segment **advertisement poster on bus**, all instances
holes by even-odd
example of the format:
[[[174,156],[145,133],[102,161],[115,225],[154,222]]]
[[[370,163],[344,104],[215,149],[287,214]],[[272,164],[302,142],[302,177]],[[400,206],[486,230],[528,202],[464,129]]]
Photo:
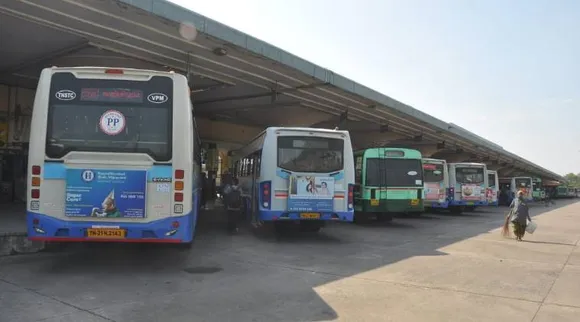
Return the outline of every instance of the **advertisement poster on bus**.
[[[441,185],[442,184],[436,183],[425,183],[425,199],[428,200],[432,201],[437,200],[444,199],[445,195],[440,195]]]
[[[488,203],[492,203],[496,201],[497,201],[497,197],[495,192],[494,189],[490,188],[487,188],[486,191],[486,199]]]
[[[66,176],[66,188],[65,215],[72,217],[122,218],[144,218],[146,205],[145,198],[146,193],[147,175],[146,171],[138,171],[75,169],[67,169]]]
[[[482,187],[478,185],[474,184],[465,184],[461,186],[461,191],[462,199],[465,200],[480,200],[481,198],[482,191]]]
[[[333,211],[333,203],[335,182],[333,177],[299,176],[291,176],[289,179],[289,187],[288,210],[291,211],[303,211],[326,212]]]

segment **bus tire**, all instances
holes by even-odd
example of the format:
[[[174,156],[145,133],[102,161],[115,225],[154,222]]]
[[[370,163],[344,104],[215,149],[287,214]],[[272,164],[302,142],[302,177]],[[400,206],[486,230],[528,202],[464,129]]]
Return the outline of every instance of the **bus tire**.
[[[377,214],[376,218],[378,222],[391,222],[393,220],[393,216],[391,214],[387,213],[379,213],[381,214]]]
[[[453,206],[449,208],[451,213],[455,215],[459,215],[463,213],[464,209],[464,207],[462,206]]]

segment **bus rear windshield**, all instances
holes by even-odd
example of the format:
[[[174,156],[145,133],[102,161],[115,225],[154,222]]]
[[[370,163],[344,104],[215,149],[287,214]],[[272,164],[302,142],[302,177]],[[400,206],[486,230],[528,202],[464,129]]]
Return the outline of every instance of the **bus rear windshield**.
[[[425,182],[434,183],[438,183],[443,181],[444,179],[444,169],[443,164],[431,164],[425,163],[427,164],[423,164],[423,168],[424,178]]]
[[[283,169],[294,172],[301,172],[324,173],[339,171],[343,169],[344,157],[344,140],[332,138],[292,136],[279,136],[277,139],[278,148],[277,155],[277,166]]]
[[[52,78],[48,113],[46,155],[50,158],[61,158],[71,151],[104,152],[145,153],[157,161],[169,161],[172,157],[172,104],[173,82],[171,78],[162,76],[155,76],[146,81],[91,79],[78,79],[71,73],[55,73]]]
[[[491,188],[495,188],[495,175],[493,174],[488,174],[488,186]]]
[[[401,159],[379,158],[368,158],[366,165],[366,186],[377,187],[420,187],[423,185],[422,164],[421,160],[413,159]]]
[[[515,179],[515,183],[516,187],[515,187],[516,189],[521,188],[530,188],[530,180],[528,179]]]
[[[484,179],[484,168],[464,167],[457,167],[456,170],[456,179],[457,183],[464,184],[483,184],[485,180]]]

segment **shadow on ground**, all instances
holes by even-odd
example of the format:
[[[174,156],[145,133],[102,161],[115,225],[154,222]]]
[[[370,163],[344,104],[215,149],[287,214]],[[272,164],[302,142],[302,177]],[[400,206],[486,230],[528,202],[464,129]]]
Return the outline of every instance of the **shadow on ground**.
[[[0,311],[13,320],[32,321],[51,318],[60,322],[59,314],[79,314],[77,321],[88,315],[96,321],[150,320],[152,312],[171,312],[167,319],[181,321],[196,316],[199,320],[274,321],[325,321],[337,318],[337,314],[314,290],[317,286],[397,262],[415,256],[445,256],[437,249],[500,227],[507,208],[480,209],[457,216],[443,213],[431,214],[410,218],[395,218],[392,222],[359,224],[332,224],[319,233],[302,233],[298,231],[289,231],[279,238],[257,235],[247,226],[243,226],[238,235],[231,236],[226,233],[223,213],[219,211],[204,212],[199,218],[198,233],[192,250],[181,250],[169,245],[75,244],[59,251],[0,259],[0,297],[9,299],[0,303]],[[36,301],[55,309],[42,311],[17,310],[19,301],[26,302]],[[575,201],[560,201],[553,207],[534,207],[531,212],[534,216],[571,204]]]

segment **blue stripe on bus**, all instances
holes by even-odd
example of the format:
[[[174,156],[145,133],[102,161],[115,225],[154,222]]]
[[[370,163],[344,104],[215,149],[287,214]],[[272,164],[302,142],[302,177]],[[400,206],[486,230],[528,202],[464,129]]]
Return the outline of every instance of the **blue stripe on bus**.
[[[55,163],[47,162],[44,164],[43,179],[66,179],[66,170],[67,168],[64,163]],[[173,169],[171,165],[155,165],[148,170],[147,177],[147,181],[150,182],[155,178],[160,179],[158,178],[171,179],[173,176]]]
[[[277,167],[276,172],[277,177],[279,177],[283,179],[287,179],[290,177],[291,173],[290,171],[284,170],[280,168],[278,168]],[[343,180],[344,178],[344,171],[340,171],[332,173],[329,176],[333,177],[336,180]]]

